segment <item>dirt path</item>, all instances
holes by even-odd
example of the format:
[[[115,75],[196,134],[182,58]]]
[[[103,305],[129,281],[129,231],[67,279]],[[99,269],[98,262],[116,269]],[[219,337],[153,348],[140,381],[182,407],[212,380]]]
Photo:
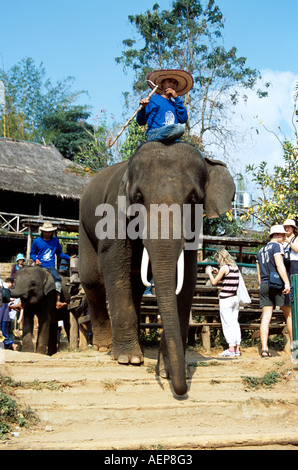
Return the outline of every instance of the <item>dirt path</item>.
[[[240,359],[218,359],[216,352],[210,357],[188,352],[188,363],[197,365],[191,367],[192,376],[189,382],[189,391],[186,398],[179,399],[174,396],[168,381],[156,377],[154,372],[157,350],[151,349],[145,350],[145,363],[142,367],[122,366],[111,360],[109,355],[89,350],[78,352],[61,352],[50,358],[42,355],[6,351],[4,361],[0,366],[1,374],[25,382],[37,380],[48,383],[55,380],[53,390],[44,387],[40,390],[17,388],[15,393],[18,401],[31,407],[40,418],[40,423],[27,429],[21,428],[16,430],[18,435],[0,443],[0,450],[24,449],[28,450],[39,449],[173,449],[249,448],[266,448],[298,449],[298,369],[293,366],[288,354],[280,353],[270,359],[261,359],[256,348],[245,349]],[[261,377],[268,371],[280,374],[279,382],[270,389],[264,388],[253,390],[243,383],[242,376]]]

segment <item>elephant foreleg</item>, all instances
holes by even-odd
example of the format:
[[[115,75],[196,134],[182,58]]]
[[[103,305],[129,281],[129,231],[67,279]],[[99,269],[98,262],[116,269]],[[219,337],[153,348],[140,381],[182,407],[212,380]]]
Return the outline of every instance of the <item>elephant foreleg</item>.
[[[119,265],[115,268],[113,264],[106,260],[103,264],[106,268],[103,273],[109,304],[112,326],[112,331],[113,347],[112,352],[113,358],[121,364],[130,364],[138,365],[142,363],[144,359],[139,342],[139,320],[137,303],[140,302],[142,291],[138,289],[138,296],[135,292],[135,284],[134,287],[134,296],[132,293],[130,267],[130,263],[123,263],[123,270],[116,269]]]
[[[110,320],[106,304],[106,295],[105,288],[102,277],[100,273],[98,262],[98,255],[85,231],[84,225],[80,224],[80,248],[79,265],[80,279],[86,295],[91,319],[93,338],[93,345],[94,349],[104,352],[111,348],[112,342],[112,334]]]

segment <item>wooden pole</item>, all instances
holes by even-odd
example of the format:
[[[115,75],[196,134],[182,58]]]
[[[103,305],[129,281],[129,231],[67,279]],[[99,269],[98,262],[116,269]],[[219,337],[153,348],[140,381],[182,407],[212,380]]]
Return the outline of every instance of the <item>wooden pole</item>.
[[[32,226],[30,225],[29,224],[28,229],[27,243],[26,256],[26,261],[29,261],[30,257],[31,246],[32,242]]]
[[[127,121],[116,136],[111,143],[108,144],[108,148],[111,148],[121,135],[124,130],[134,118],[137,114],[143,107],[141,104],[139,107],[132,116]],[[159,87],[157,84],[152,91],[150,93],[147,98],[148,99],[150,99]]]

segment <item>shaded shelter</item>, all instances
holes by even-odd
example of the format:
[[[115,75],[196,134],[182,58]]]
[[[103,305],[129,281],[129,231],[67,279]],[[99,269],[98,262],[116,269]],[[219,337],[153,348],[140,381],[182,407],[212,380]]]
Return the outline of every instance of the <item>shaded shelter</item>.
[[[56,225],[63,230],[73,230],[79,219],[79,201],[82,193],[90,180],[90,176],[84,174],[83,168],[64,158],[55,147],[8,139],[0,139],[0,213],[1,235],[0,258],[8,258],[21,250],[21,245],[27,237],[28,227],[34,228],[45,220],[57,221]],[[21,244],[15,240],[22,240]]]

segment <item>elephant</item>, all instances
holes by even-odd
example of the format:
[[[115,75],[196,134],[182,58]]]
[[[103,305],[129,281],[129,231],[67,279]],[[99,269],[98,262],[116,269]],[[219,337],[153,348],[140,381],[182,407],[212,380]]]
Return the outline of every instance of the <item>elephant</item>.
[[[26,266],[20,270],[15,280],[15,286],[11,291],[11,297],[20,298],[24,310],[23,325],[22,352],[34,352],[33,337],[34,315],[38,316],[38,332],[36,346],[36,353],[52,355],[57,352],[57,332],[58,320],[63,320],[66,332],[69,334],[69,315],[67,307],[56,309],[56,298],[57,294],[53,277],[49,271],[45,268],[36,265],[34,266]],[[70,295],[66,286],[67,278],[61,276],[62,283],[61,300],[65,302],[69,303],[70,299]]]
[[[79,276],[88,299],[93,332],[93,345],[97,350],[106,351],[112,347],[112,357],[120,364],[141,364],[144,360],[139,340],[140,305],[145,287],[153,276],[157,301],[163,327],[156,370],[157,374],[170,379],[176,395],[185,395],[187,391],[187,368],[185,362],[185,352],[190,311],[196,283],[197,271],[197,247],[185,250],[186,238],[183,233],[174,237],[174,217],[169,217],[169,236],[163,238],[160,232],[160,215],[153,214],[153,207],[164,205],[182,208],[186,205],[191,208],[191,226],[194,226],[194,209],[202,204],[208,217],[214,218],[230,210],[235,191],[234,182],[224,163],[206,158],[195,146],[182,142],[167,145],[157,142],[146,142],[139,147],[129,161],[117,163],[98,172],[89,183],[80,199],[79,246]],[[124,200],[128,208],[137,206],[145,214],[138,224],[130,211],[119,208]],[[130,236],[128,228],[134,221],[139,227],[140,237]],[[157,226],[158,234],[153,237],[145,235],[144,227]],[[184,273],[180,276],[180,271],[185,265]],[[177,273],[176,264],[180,266]]]

